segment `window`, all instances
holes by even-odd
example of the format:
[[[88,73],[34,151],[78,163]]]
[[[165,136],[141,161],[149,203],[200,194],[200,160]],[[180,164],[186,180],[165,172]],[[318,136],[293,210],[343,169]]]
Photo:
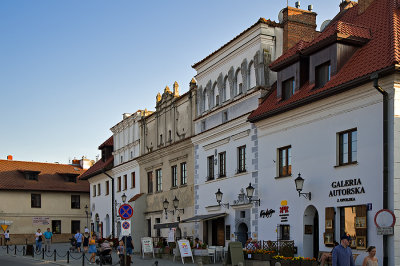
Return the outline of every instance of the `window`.
[[[228,121],[228,113],[226,110],[224,113],[223,111],[222,117],[223,115],[222,119],[222,122],[224,122]]]
[[[242,83],[239,83],[239,94],[243,93],[242,92],[243,83],[242,85]]]
[[[52,230],[53,234],[61,234],[61,220],[52,220]]]
[[[100,196],[101,194],[101,184],[100,183],[96,186],[98,187],[97,191],[97,195]]]
[[[221,152],[223,153],[219,153],[219,177],[221,178],[226,176],[226,152]]]
[[[213,180],[214,178],[214,156],[209,156],[207,159],[208,164],[207,179],[208,180]]]
[[[171,167],[171,176],[172,180],[171,181],[172,187],[177,187],[178,184],[176,183],[178,182],[177,179],[177,166],[175,165]]]
[[[74,209],[80,209],[80,195],[71,195],[71,208]]]
[[[326,62],[326,63],[320,65],[316,67],[315,72],[315,88],[320,88],[324,86],[330,79],[331,75],[331,69],[330,62]]]
[[[226,225],[225,230],[225,236],[227,237],[224,239],[229,241],[231,236],[230,237],[231,233],[231,229],[230,225]]]
[[[124,190],[127,190],[128,185],[127,182],[128,182],[127,179],[127,175],[124,175]]]
[[[105,185],[106,193],[105,195],[109,195],[109,181],[106,181]]]
[[[152,236],[151,231],[151,219],[147,219],[147,236],[150,237]]]
[[[133,157],[133,151],[131,151],[130,154],[130,159],[134,158]]]
[[[203,121],[201,121],[201,131],[205,131],[206,129],[206,125],[205,120]]]
[[[246,146],[240,146],[242,147],[238,147],[238,169],[237,173],[241,173],[246,171],[245,156],[246,158],[245,152]]]
[[[343,236],[344,233],[348,234],[351,238],[350,247],[356,249],[365,249],[367,248],[366,244],[368,241],[367,236],[368,227],[367,210],[367,205],[360,205],[356,206],[348,206],[340,208],[340,232]]]
[[[121,190],[121,176],[119,176],[117,180],[117,191],[120,192]]]
[[[280,226],[279,224],[279,240],[290,240],[290,225],[285,224],[281,224]]]
[[[132,172],[131,175],[131,188],[135,188],[135,172]]]
[[[164,144],[163,143],[163,136],[164,135],[160,134],[160,145]]]
[[[149,172],[147,173],[148,187],[148,193],[153,193],[153,172]]]
[[[38,181],[38,176],[39,172],[27,171],[23,172],[25,173],[25,178],[28,180],[34,180]]]
[[[216,101],[215,105],[218,106],[219,104],[219,95],[216,96]]]
[[[167,140],[171,141],[172,139],[172,133],[170,129],[169,132],[169,139]]]
[[[123,163],[123,156],[120,156],[120,163]]]
[[[287,80],[282,83],[282,100],[284,100],[288,99],[294,94],[295,88],[295,82],[294,78],[292,78]]]
[[[68,182],[72,182],[76,183],[76,176],[74,175],[69,175],[65,176],[65,181]]]
[[[339,165],[344,165],[354,163],[358,162],[357,161],[357,129],[354,129],[339,133]]]
[[[282,177],[291,175],[291,146],[288,146],[281,148],[278,150],[279,156],[278,163],[279,161],[279,177]]]
[[[240,218],[246,218],[246,212],[244,211],[240,211]]]
[[[72,220],[71,223],[71,232],[72,234],[77,233],[78,229],[80,232],[80,221],[78,220]]]
[[[31,194],[31,208],[41,208],[41,194]]]
[[[156,190],[157,192],[162,191],[162,171],[161,169],[157,169],[156,172]]]
[[[181,185],[185,185],[187,182],[187,166],[186,162],[182,162],[184,163],[181,163],[180,168],[181,166]]]
[[[93,185],[93,197],[96,197],[96,185]]]

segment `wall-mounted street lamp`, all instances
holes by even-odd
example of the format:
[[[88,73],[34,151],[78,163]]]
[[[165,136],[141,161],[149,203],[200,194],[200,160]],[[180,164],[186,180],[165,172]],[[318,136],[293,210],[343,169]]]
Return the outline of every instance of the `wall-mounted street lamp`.
[[[123,204],[124,203],[125,203],[127,199],[127,197],[124,192],[122,196],[121,196]]]
[[[229,203],[221,203],[222,201],[223,194],[220,190],[220,188],[217,189],[219,190],[215,193],[217,202],[219,206],[221,206],[225,208],[229,209]]]
[[[181,213],[181,211],[184,215],[184,208],[178,208],[179,204],[179,200],[175,195],[175,198],[173,200],[173,206],[175,211]]]
[[[260,199],[253,199],[253,197],[255,189],[251,184],[250,182],[249,185],[246,189],[246,191],[247,197],[250,203],[254,202],[258,202],[258,206],[260,206]]]
[[[307,199],[311,200],[311,192],[305,193],[300,192],[303,190],[304,180],[301,176],[300,172],[295,180],[296,189],[299,193],[299,198],[302,195]]]

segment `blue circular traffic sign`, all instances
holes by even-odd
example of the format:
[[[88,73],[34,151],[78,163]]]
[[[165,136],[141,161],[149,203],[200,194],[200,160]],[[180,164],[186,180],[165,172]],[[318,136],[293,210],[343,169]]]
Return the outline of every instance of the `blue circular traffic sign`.
[[[121,205],[118,211],[119,215],[122,219],[128,219],[132,217],[133,213],[133,208],[128,204],[125,204]]]

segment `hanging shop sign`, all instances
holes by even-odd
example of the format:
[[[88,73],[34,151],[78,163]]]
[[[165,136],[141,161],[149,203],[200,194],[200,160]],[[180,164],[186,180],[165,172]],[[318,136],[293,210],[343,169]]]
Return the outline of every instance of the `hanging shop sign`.
[[[288,222],[289,212],[289,206],[287,204],[287,200],[283,200],[282,202],[281,200],[280,213],[279,215],[281,219],[281,222]]]
[[[271,217],[274,212],[275,214],[275,210],[271,209],[267,209],[265,210],[261,210],[260,214],[260,218],[269,218]]]
[[[331,185],[332,190],[330,190],[329,195],[329,197],[342,197],[344,198],[338,198],[337,201],[338,202],[356,201],[354,197],[344,197],[345,196],[350,196],[358,194],[365,194],[365,190],[363,186],[360,178],[356,179],[352,179],[336,181],[332,182]]]
[[[394,233],[394,226],[396,222],[396,218],[393,212],[387,209],[380,209],[376,214],[374,218],[374,222],[376,226],[377,230],[377,235],[393,235]]]

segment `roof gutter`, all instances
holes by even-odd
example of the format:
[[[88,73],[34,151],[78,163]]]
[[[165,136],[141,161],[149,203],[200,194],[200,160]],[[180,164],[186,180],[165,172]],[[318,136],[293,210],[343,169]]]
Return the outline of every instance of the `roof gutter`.
[[[105,169],[103,169],[102,172],[104,174],[111,179],[112,188],[112,192],[111,194],[112,198],[111,202],[112,212],[112,236],[114,239],[115,235],[115,212],[114,203],[115,195],[114,182],[114,178],[107,173]]]
[[[388,141],[389,137],[388,120],[388,94],[383,88],[379,86],[379,74],[376,72],[371,75],[371,79],[373,80],[373,86],[378,92],[382,94],[383,98],[383,157],[383,209],[388,209],[388,166],[389,168],[388,160],[389,156]],[[386,266],[388,265],[388,236],[383,234],[383,265]]]

